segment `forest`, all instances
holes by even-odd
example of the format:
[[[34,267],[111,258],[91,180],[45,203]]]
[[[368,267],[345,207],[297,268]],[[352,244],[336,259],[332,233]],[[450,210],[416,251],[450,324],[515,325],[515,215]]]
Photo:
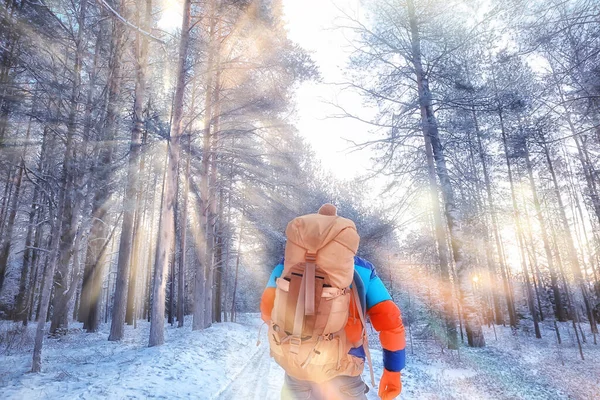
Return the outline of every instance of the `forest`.
[[[586,375],[561,393],[481,392],[483,398],[600,398],[598,331],[600,319],[600,3],[595,0],[364,0],[337,9],[334,27],[348,37],[349,61],[333,82],[327,82],[309,51],[288,38],[285,0],[1,0],[0,15],[0,358],[19,357],[21,371],[44,372],[45,354],[63,341],[98,339],[125,348],[133,331],[143,332],[143,346],[167,346],[171,337],[185,340],[184,330],[215,335],[235,323],[252,325],[251,342],[262,289],[284,252],[286,224],[296,216],[316,212],[323,203],[332,202],[343,216],[355,222],[361,238],[359,255],[370,260],[402,312],[410,350],[439,351],[428,359],[452,363],[464,353],[475,359],[498,349],[497,341],[533,349],[552,348],[563,366]],[[345,149],[369,154],[373,167],[351,180],[341,179],[325,167],[294,122],[296,90],[306,82],[339,88],[341,94],[360,95],[362,110],[332,102],[332,116],[368,126],[369,136]],[[14,398],[24,398],[13,375],[0,369],[0,389],[12,385]],[[409,369],[408,379],[427,386],[427,378]],[[408,386],[407,396],[431,398]],[[440,398],[480,398],[469,392]],[[239,398],[222,391],[205,398]]]

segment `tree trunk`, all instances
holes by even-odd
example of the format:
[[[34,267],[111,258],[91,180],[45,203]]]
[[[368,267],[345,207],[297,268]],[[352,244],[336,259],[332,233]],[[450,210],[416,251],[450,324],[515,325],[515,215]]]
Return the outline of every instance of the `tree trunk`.
[[[10,210],[6,226],[6,231],[4,232],[5,240],[0,249],[0,293],[1,293],[3,285],[8,264],[8,259],[12,242],[12,238],[20,195],[23,173],[25,166],[25,158],[30,136],[32,119],[30,118],[28,125],[26,136],[25,145],[21,154],[21,161],[14,184],[14,193],[12,196],[10,206]],[[24,277],[21,273],[21,283],[20,290],[22,287],[26,279],[26,270]],[[17,310],[19,309],[17,304]]]
[[[144,190],[140,188],[137,193],[136,206],[136,213],[133,232],[133,246],[131,258],[132,267],[130,272],[128,289],[127,294],[127,305],[125,318],[125,322],[129,325],[134,325],[137,318],[136,309],[137,302],[139,298],[138,289],[138,283],[140,279],[141,266],[145,260],[142,253],[142,242],[149,241],[144,228],[146,221],[146,217],[147,209],[146,205],[148,196],[143,196],[144,193],[154,190],[154,188],[149,189],[149,173],[146,182]],[[140,174],[143,175],[146,168],[146,154],[142,152],[140,164]],[[147,143],[147,132],[145,131],[142,146]],[[144,197],[144,204],[142,204],[142,197]]]
[[[83,199],[80,191],[77,190],[77,176],[76,156],[78,144],[75,140],[78,120],[79,99],[81,95],[81,75],[85,46],[84,35],[88,1],[82,0],[77,24],[78,28],[77,36],[75,40],[75,59],[72,78],[73,86],[70,101],[70,107],[67,125],[67,134],[65,154],[63,169],[63,183],[65,187],[63,194],[66,198],[62,218],[62,233],[59,251],[60,256],[54,283],[55,287],[55,295],[53,299],[53,309],[51,329],[52,334],[59,328],[67,329],[68,324],[68,294],[72,295],[73,291],[69,289],[69,266],[73,253],[73,248],[75,237],[78,231],[78,219]]]
[[[111,291],[113,295],[113,302],[114,300],[114,290],[113,286],[115,285],[111,278],[113,274],[112,262],[112,258],[107,260],[108,268],[107,278],[106,293],[104,305],[105,306],[104,311],[104,324],[108,323],[109,312],[110,306],[111,300],[110,302]],[[114,254],[115,242],[114,236],[111,241],[110,239],[106,244],[110,243],[110,255]],[[118,225],[119,221],[115,221],[115,227]]]
[[[140,228],[143,219],[140,213],[145,216],[145,211],[141,212],[142,193],[141,182],[138,176],[144,173],[146,156],[141,147],[146,144],[147,132],[144,128],[144,111],[143,104],[146,96],[147,86],[148,48],[148,38],[138,31],[136,38],[136,75],[134,109],[134,118],[131,137],[131,151],[129,160],[139,164],[136,171],[130,170],[133,174],[130,182],[128,177],[128,189],[136,192],[135,212],[132,236],[133,246],[132,253],[130,257],[130,269],[125,318],[125,322],[129,325],[134,325],[137,284],[141,260],[140,254],[142,235]],[[152,22],[152,0],[146,0],[144,18],[143,23],[140,15],[141,5],[136,2],[136,18],[138,26],[148,32]],[[136,161],[134,156],[142,158]],[[134,206],[130,202],[127,206]],[[134,142],[136,148],[134,153]]]
[[[91,76],[90,77],[89,85],[84,116],[83,140],[88,141],[98,141],[91,134],[93,122],[92,119],[92,112],[94,107],[95,93],[95,87],[98,75],[100,54],[106,28],[104,24],[100,24],[96,39]],[[80,322],[85,322],[89,311],[90,303],[90,292],[83,289],[89,289],[90,287],[92,273],[89,269],[94,262],[93,260],[88,263],[88,252],[90,244],[90,240],[93,240],[98,232],[98,226],[93,224],[99,221],[92,217],[92,224],[88,233],[88,241],[84,263],[83,280],[79,295],[79,302],[76,310],[77,320]],[[102,152],[96,144],[94,151],[94,161],[91,166],[91,174],[95,177],[94,182],[90,182],[88,190],[93,193],[92,200],[92,216],[96,218],[99,213],[106,213],[99,209],[98,201],[103,201],[102,197],[97,197],[99,191],[104,192],[102,196],[108,196],[108,191],[99,189],[98,184],[102,181],[100,178],[98,163],[102,158],[98,156]],[[107,164],[103,168],[109,168]]]
[[[25,306],[26,307],[23,319],[23,324],[27,325],[28,321],[31,321],[33,317],[33,311],[35,303],[35,297],[36,289],[38,282],[38,278],[40,267],[39,254],[38,250],[32,253],[31,264],[33,268],[33,272],[30,276],[28,293],[27,294],[27,302]],[[37,226],[34,239],[34,248],[39,248],[42,240],[43,227]]]
[[[51,233],[48,247],[50,251],[47,257],[47,264],[44,269],[39,306],[38,321],[34,344],[31,372],[41,372],[41,356],[45,327],[49,311],[50,301],[53,288],[52,283],[56,267],[59,261],[63,222],[63,218],[65,210],[65,203],[67,199],[65,194],[66,186],[58,185],[57,195],[58,201],[54,209],[52,199],[48,199],[49,209],[49,219],[51,222]],[[51,151],[54,146],[50,145]],[[66,149],[69,150],[68,144]]]
[[[526,146],[525,158],[528,175],[537,219],[540,226],[540,231],[546,256],[550,274],[551,284],[556,313],[555,315],[558,320],[563,321],[565,320],[564,309],[558,283],[558,279],[548,236],[548,232],[544,217],[543,216],[541,206],[537,192],[537,189],[533,175],[533,169],[529,154],[529,150]]]
[[[59,329],[66,329],[68,326],[68,316],[69,314],[68,305],[78,283],[79,272],[74,269],[71,273],[73,278],[69,279],[69,266],[73,257],[79,229],[78,217],[81,211],[82,203],[81,193],[75,193],[75,181],[71,185],[67,185],[67,191],[73,194],[67,199],[67,203],[72,201],[72,206],[65,206],[65,213],[63,216],[63,234],[61,240],[61,245],[59,251],[60,257],[59,259],[58,270],[55,276],[55,290],[52,303],[52,323],[49,332],[54,333]],[[75,177],[71,175],[70,180],[73,181]]]
[[[49,267],[50,261],[50,256],[46,254],[43,262],[44,266],[42,272],[42,277],[39,290],[35,315],[35,321],[38,322],[40,321],[41,308],[42,300],[42,294],[44,291],[46,282],[44,278],[46,273],[46,271]],[[46,248],[50,248],[51,243],[50,242],[51,239],[49,239]]]
[[[150,320],[150,298],[154,259],[152,255],[155,253],[155,246],[152,246],[152,243],[156,243],[157,239],[155,232],[155,227],[154,220],[155,222],[156,199],[157,195],[153,193],[150,209],[151,209],[150,220],[150,229],[148,241],[149,245],[148,257],[146,265],[146,279],[144,289],[144,301],[143,314],[149,323]],[[153,188],[157,188],[158,174],[154,174],[154,183]],[[160,187],[164,187],[164,178],[163,183]],[[161,192],[161,199],[162,197],[162,190]]]
[[[25,245],[25,249],[23,253],[23,260],[19,292],[16,301],[16,310],[15,321],[22,320],[24,325],[27,325],[33,301],[33,296],[37,282],[37,258],[38,251],[41,241],[41,235],[43,228],[37,225],[37,221],[41,218],[42,213],[40,204],[40,193],[38,184],[34,184],[34,189],[31,208],[29,215]],[[40,158],[38,162],[38,167],[40,171],[44,171],[44,161],[47,144],[47,129],[44,129],[40,154]],[[26,281],[28,273],[30,276],[29,281],[29,286]],[[29,272],[31,268],[35,269],[30,275]]]
[[[206,232],[205,245],[206,251],[204,261],[206,271],[206,275],[204,291],[205,296],[204,301],[204,328],[209,327],[214,321],[214,310],[213,306],[214,296],[214,282],[215,266],[214,262],[215,244],[215,225],[216,217],[212,211],[212,207],[214,199],[214,190],[211,190],[214,186],[213,174],[215,170],[216,166],[213,159],[215,150],[214,146],[214,142],[211,137],[209,148],[208,157],[210,165],[210,171],[207,180],[207,185],[208,197],[206,203],[206,225],[205,232]]]
[[[240,226],[236,256],[236,263],[234,280],[234,284],[232,294],[231,317],[231,321],[234,322],[236,321],[236,297],[238,281],[239,269],[241,249],[243,238],[243,232],[245,221],[245,210],[243,210],[241,219]]]
[[[430,140],[428,135],[424,135],[426,153],[428,168],[428,173],[434,229],[435,233],[438,253],[438,259],[440,267],[440,273],[442,281],[442,297],[444,304],[444,316],[447,339],[447,344],[450,349],[458,349],[458,344],[456,322],[454,315],[454,299],[451,280],[450,278],[446,229],[442,214],[440,207],[439,188],[436,177],[433,153],[431,147]]]
[[[540,294],[540,287],[542,284],[539,271],[539,263],[536,251],[536,247],[534,241],[531,223],[531,219],[529,215],[527,204],[523,191],[521,191],[521,201],[526,229],[523,235],[524,241],[526,233],[528,241],[525,245],[525,249],[529,257],[531,274],[536,299],[538,307],[539,318],[543,323],[544,319]]]
[[[465,319],[468,342],[469,346],[476,347],[483,347],[485,343],[480,320],[477,313],[472,288],[470,266],[464,260],[458,222],[458,210],[455,203],[454,194],[447,168],[445,157],[439,136],[437,121],[434,114],[428,80],[422,65],[420,34],[413,0],[408,0],[407,4],[409,17],[412,52],[412,60],[418,88],[422,127],[427,146],[427,138],[429,139],[435,162],[441,190],[445,205],[445,214],[450,236],[450,241],[458,279],[459,297]]]
[[[223,246],[224,236],[223,227],[224,223],[223,218],[223,210],[224,192],[222,188],[219,191],[217,233],[215,257],[215,286],[214,309],[214,316],[215,322],[222,323],[222,296],[223,262],[224,262],[223,255]]]
[[[592,333],[597,333],[598,331],[596,323],[592,309],[586,284],[583,279],[573,239],[568,223],[560,195],[558,195],[561,218],[564,227],[566,227],[568,256],[571,266],[571,270],[580,288],[584,302]],[[576,145],[590,194],[593,208],[600,223],[600,200],[592,172],[591,171],[592,167],[587,162],[583,150],[579,141],[579,135],[572,120],[571,114],[569,110],[565,107],[565,117]],[[560,83],[555,76],[556,86],[563,105],[567,103]],[[558,194],[558,185],[556,181],[554,172],[552,170],[553,179],[555,190]],[[550,66],[553,74],[555,74],[552,64]],[[547,160],[551,160],[547,154]],[[543,146],[548,146],[545,142]]]
[[[576,321],[578,319],[577,314],[572,301],[572,297],[571,292],[566,280],[562,261],[558,247],[557,237],[555,229],[554,224],[550,223],[550,225],[553,241],[554,250],[557,255],[558,273],[559,271],[563,286],[565,295],[566,293],[567,302],[567,306],[572,319],[572,325],[574,329],[579,350],[581,359],[584,360],[584,356],[579,335],[577,330]]]
[[[533,320],[535,333],[537,338],[541,338],[541,333],[539,326],[538,317],[535,308],[534,299],[529,277],[527,265],[527,260],[525,254],[525,242],[519,211],[517,204],[513,175],[512,166],[509,155],[509,151],[506,131],[504,123],[504,119],[503,110],[499,104],[498,113],[500,128],[504,150],[505,160],[507,167],[508,176],[510,187],[513,213],[515,222],[518,245],[520,251],[522,271],[525,281],[528,306]]]
[[[182,208],[177,207],[181,217],[180,224],[181,235],[178,265],[179,270],[178,275],[178,290],[177,315],[178,327],[183,327],[184,323],[185,307],[185,266],[187,246],[187,231],[188,209],[189,187],[190,171],[191,149],[191,138],[188,136],[188,147],[186,157],[186,167],[183,182],[184,186],[183,193],[183,204]]]
[[[228,296],[228,282],[229,284],[228,272],[230,263],[231,249],[231,238],[233,234],[231,227],[232,208],[231,203],[233,184],[233,163],[231,163],[229,177],[229,183],[227,199],[227,219],[226,226],[227,230],[226,251],[224,264],[225,270],[222,278],[224,282],[222,303],[221,307],[223,311],[223,321],[228,322],[227,298]],[[234,145],[234,138],[232,138],[231,148],[233,149]],[[232,161],[233,157],[231,157]]]
[[[28,320],[27,316],[28,286],[29,281],[29,291],[31,289],[33,271],[31,274],[30,270],[35,267],[32,258],[34,250],[33,248],[35,239],[34,238],[38,230],[33,228],[37,220],[38,210],[37,202],[38,202],[39,193],[37,185],[34,188],[33,199],[28,221],[26,238],[25,243],[25,249],[23,253],[23,260],[18,294],[15,303],[15,315],[14,322],[21,321],[26,325]]]
[[[204,268],[203,272],[204,278],[200,280],[201,271],[196,272],[194,303],[193,330],[203,329],[211,325],[212,317],[212,303],[213,255],[213,235],[211,231],[211,187],[210,183],[212,148],[211,126],[213,121],[213,97],[215,46],[216,25],[215,6],[215,0],[210,0],[208,16],[209,20],[209,31],[207,65],[206,72],[207,76],[205,100],[203,143],[201,171],[201,188],[200,192],[203,220],[201,224],[204,228],[205,245],[200,248],[201,262]]]
[[[5,147],[4,141],[8,123],[11,107],[11,97],[13,97],[12,89],[14,87],[12,83],[13,77],[11,73],[17,62],[19,54],[18,46],[20,39],[19,34],[21,30],[14,26],[17,22],[14,17],[17,7],[23,7],[23,0],[20,5],[14,0],[7,0],[4,5],[5,8],[4,13],[11,26],[5,28],[5,37],[3,41],[2,58],[0,62],[0,87],[2,87],[3,91],[0,97],[0,149]]]
[[[161,218],[155,265],[153,292],[153,298],[149,346],[163,345],[164,341],[164,317],[166,276],[174,239],[174,209],[177,190],[177,172],[179,161],[180,144],[179,143],[182,130],[183,104],[186,84],[185,79],[185,63],[187,58],[190,36],[191,0],[184,0],[183,16],[177,72],[177,84],[174,99],[174,105],[173,126],[168,149],[168,163],[166,170],[164,198],[161,207]]]
[[[106,245],[105,241],[107,235],[106,220],[110,197],[110,191],[108,186],[110,179],[110,166],[112,162],[113,142],[115,135],[119,115],[118,104],[121,88],[121,74],[124,39],[124,34],[121,22],[113,21],[112,45],[113,49],[108,82],[108,99],[106,109],[106,121],[101,135],[102,143],[99,152],[99,162],[97,168],[98,175],[92,209],[93,220],[89,238],[86,256],[86,269],[84,273],[84,279],[80,307],[81,312],[79,318],[84,320],[84,328],[89,332],[95,332],[98,328],[100,322],[101,312],[100,308],[105,261],[98,258],[102,248]],[[123,9],[124,0],[122,0],[120,9]]]
[[[131,265],[128,284],[127,287],[127,300],[125,316],[125,323],[128,325],[134,325],[134,320],[136,319],[135,312],[137,289],[137,284],[139,276],[141,257],[140,250],[142,237],[144,233],[141,229],[144,222],[144,215],[145,211],[142,211],[142,206],[141,202],[142,192],[141,187],[138,191],[136,201],[136,214],[134,220],[134,224],[132,236],[133,238],[133,247],[131,257]],[[144,161],[140,162],[140,172],[142,174]]]
[[[553,162],[550,156],[548,145],[543,136],[541,137],[543,144],[542,145],[553,184],[554,192],[558,202],[559,213],[564,235],[566,240],[568,257],[575,280],[579,284],[587,310],[591,312],[591,308],[589,304],[588,294],[583,280],[571,231],[566,214],[564,204],[561,196],[560,189],[554,168]],[[588,312],[589,321],[592,328],[592,332],[594,332],[595,324],[593,313]],[[576,316],[572,314],[571,318],[576,318]]]
[[[212,139],[213,142],[211,178],[208,183],[214,188],[211,197],[211,213],[214,227],[211,231],[215,234],[214,242],[215,244],[214,257],[214,276],[213,311],[212,322],[222,322],[221,313],[222,280],[223,262],[223,191],[222,186],[217,188],[219,176],[218,167],[220,148],[220,139],[221,87],[221,79],[220,58],[217,50],[217,58],[216,62],[217,70],[215,79],[214,102],[215,106],[214,119],[214,125]],[[217,190],[219,194],[218,200],[216,197]]]
[[[41,372],[41,355],[43,344],[43,340],[48,310],[50,303],[50,298],[52,287],[52,280],[59,255],[60,235],[59,235],[61,223],[60,218],[56,218],[51,239],[51,252],[49,256],[49,262],[44,272],[43,279],[44,284],[41,292],[40,309],[40,313],[36,330],[33,354],[32,367],[31,372]],[[63,206],[60,202],[57,207],[59,211]],[[63,195],[58,197],[63,199]]]
[[[6,176],[6,182],[4,186],[3,194],[2,198],[2,202],[0,206],[0,239],[4,237],[4,229],[7,215],[9,211],[9,205],[10,199],[12,192],[13,178],[12,180],[13,168],[13,164],[9,164]],[[2,267],[0,265],[0,272],[2,272],[1,269]]]
[[[500,271],[503,283],[505,299],[509,316],[509,322],[511,327],[516,328],[517,322],[513,295],[506,270],[503,251],[502,240],[500,236],[495,202],[492,193],[491,181],[488,169],[486,157],[484,150],[478,120],[474,108],[472,108],[472,112],[475,124],[478,150],[484,176],[484,180],[487,200],[490,211],[494,238],[498,255]]]
[[[174,325],[175,313],[175,270],[176,248],[177,217],[176,211],[175,210],[173,215],[174,233],[173,237],[174,241],[171,253],[170,255],[171,257],[169,264],[169,286],[168,309],[168,324],[172,326]]]
[[[137,31],[137,54],[134,108],[134,120],[131,132],[130,150],[128,162],[127,185],[123,205],[124,214],[120,239],[115,293],[109,341],[118,341],[122,339],[124,331],[124,327],[127,305],[127,286],[130,273],[134,222],[137,205],[137,194],[139,190],[140,156],[144,123],[143,108],[146,89],[147,37]],[[146,16],[143,29],[148,31],[149,19],[147,15],[151,15],[151,3],[146,2]],[[123,0],[121,9],[126,11],[126,5]]]
[[[592,206],[600,223],[600,200],[595,180],[596,174],[590,161],[587,155],[587,151],[576,134],[574,137],[582,167],[588,183],[588,188],[592,202]],[[590,324],[592,333],[597,335],[598,331],[596,323],[587,283],[581,272],[581,266],[585,270],[585,263],[583,257],[580,265],[575,247],[573,251],[571,266],[573,274],[577,283],[579,284],[587,314],[588,320]],[[567,116],[572,132],[576,132],[569,112],[567,112]],[[575,225],[574,229],[577,236],[577,226]],[[576,220],[575,212],[573,214]]]

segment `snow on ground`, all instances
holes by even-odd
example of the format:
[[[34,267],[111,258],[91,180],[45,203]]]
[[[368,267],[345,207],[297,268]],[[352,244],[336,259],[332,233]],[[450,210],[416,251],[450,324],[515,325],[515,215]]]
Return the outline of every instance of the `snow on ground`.
[[[442,351],[439,345],[432,341],[426,342],[415,341],[412,355],[410,342],[407,347],[407,366],[403,381],[404,385],[404,398],[437,399],[600,399],[600,345],[594,345],[588,327],[582,326],[587,335],[587,343],[583,344],[585,361],[581,361],[573,332],[570,323],[561,323],[559,328],[562,336],[562,346],[557,345],[555,332],[551,325],[542,325],[542,339],[536,339],[533,335],[520,331],[515,335],[508,327],[484,328],[486,347],[479,349],[462,347],[457,351]]]
[[[29,347],[0,356],[0,399],[54,399],[191,398],[211,400],[278,400],[284,372],[269,356],[265,330],[261,333],[262,343],[256,346],[260,323],[258,315],[242,315],[240,323],[215,324],[203,332],[192,332],[189,324],[180,329],[167,326],[165,346],[147,348],[149,324],[142,321],[137,328],[127,327],[125,338],[121,343],[107,342],[109,326],[104,324],[97,334],[85,334],[75,323],[68,335],[55,339],[46,339],[43,356],[43,373],[30,374],[31,351]],[[521,332],[516,336],[507,328],[496,328],[497,341],[493,329],[485,329],[487,345],[484,349],[462,348],[458,351],[443,350],[435,341],[418,340],[415,336],[407,348],[407,366],[403,374],[403,399],[600,399],[600,345],[594,345],[588,329],[588,343],[584,344],[585,361],[580,361],[572,328],[566,323],[560,326],[563,342],[560,348],[556,343],[554,331],[548,326],[543,331],[544,339],[538,340]],[[382,369],[382,356],[375,331],[371,343],[376,379],[380,377]],[[377,390],[372,388],[368,395],[369,400],[377,399]],[[367,368],[362,378],[369,383],[369,376]],[[33,324],[28,331],[32,335],[35,328]]]
[[[43,354],[43,374],[29,374],[31,353],[3,356],[0,368],[0,398],[7,399],[140,398],[188,398],[213,399],[230,384],[231,380],[243,373],[249,363],[253,363],[262,358],[267,349],[265,344],[256,348],[259,321],[254,317],[245,324],[224,323],[215,325],[202,332],[193,332],[188,324],[182,329],[167,326],[165,335],[166,345],[151,348],[147,347],[149,323],[141,322],[136,330],[128,326],[122,343],[108,342],[109,325],[103,325],[99,333],[87,334],[77,329],[72,333],[59,339],[46,339]]]

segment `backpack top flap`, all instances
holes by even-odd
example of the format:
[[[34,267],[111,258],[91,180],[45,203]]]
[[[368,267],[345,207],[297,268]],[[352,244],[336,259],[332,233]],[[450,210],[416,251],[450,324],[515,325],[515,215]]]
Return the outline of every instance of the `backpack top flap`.
[[[309,214],[295,218],[289,223],[286,230],[287,239],[311,253],[316,253],[323,247],[333,240],[336,240],[346,247],[355,254],[357,250],[359,242],[359,237],[356,231],[356,227],[353,221],[342,217],[317,214]],[[353,232],[343,233],[345,229],[349,229]]]
[[[294,219],[288,225],[286,231],[287,238],[283,276],[287,276],[293,266],[306,261],[306,253],[316,253],[316,265],[328,274],[334,286],[342,288],[350,285],[353,276],[354,256],[358,248],[360,239],[353,221],[342,217],[317,214],[308,214]]]

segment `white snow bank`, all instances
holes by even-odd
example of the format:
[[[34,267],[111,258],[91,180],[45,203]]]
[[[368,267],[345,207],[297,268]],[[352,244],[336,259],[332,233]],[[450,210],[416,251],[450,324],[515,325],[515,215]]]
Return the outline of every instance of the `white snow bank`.
[[[3,357],[0,373],[0,390],[2,399],[31,399],[114,398],[193,398],[208,399],[228,385],[233,377],[240,372],[249,361],[258,354],[264,354],[265,346],[255,347],[259,327],[255,319],[248,326],[232,323],[215,324],[204,331],[191,331],[190,323],[179,329],[167,325],[165,335],[165,346],[147,348],[149,323],[141,322],[136,330],[127,326],[124,340],[119,343],[107,341],[109,325],[103,325],[100,332],[93,334],[81,332],[70,334],[59,339],[45,339],[43,355],[43,372],[39,374],[28,373],[31,363],[31,353]]]
[[[265,328],[262,333],[261,346],[255,347],[261,319],[255,315],[240,315],[240,323],[215,324],[206,330],[193,332],[188,320],[183,328],[166,327],[166,343],[161,347],[147,348],[149,324],[141,321],[137,329],[128,326],[122,343],[107,342],[109,326],[103,325],[100,332],[86,335],[75,323],[67,336],[56,339],[46,339],[43,354],[43,372],[39,374],[28,373],[31,364],[31,349],[17,351],[11,355],[0,356],[0,399],[98,399],[147,398],[219,400],[278,400],[284,372],[269,356]],[[544,326],[542,340],[520,333],[516,336],[507,328],[496,327],[497,341],[493,330],[485,329],[487,347],[480,349],[461,347],[459,351],[443,351],[435,341],[414,339],[407,349],[407,366],[403,373],[403,399],[600,399],[600,345],[594,345],[588,330],[584,353],[587,359],[581,362],[569,324],[560,324],[563,344],[558,346],[550,326]],[[382,355],[376,335],[370,340],[377,382],[382,372]],[[367,394],[369,400],[377,399],[377,387]],[[362,378],[371,385],[367,367]],[[32,332],[36,325],[27,328]]]

